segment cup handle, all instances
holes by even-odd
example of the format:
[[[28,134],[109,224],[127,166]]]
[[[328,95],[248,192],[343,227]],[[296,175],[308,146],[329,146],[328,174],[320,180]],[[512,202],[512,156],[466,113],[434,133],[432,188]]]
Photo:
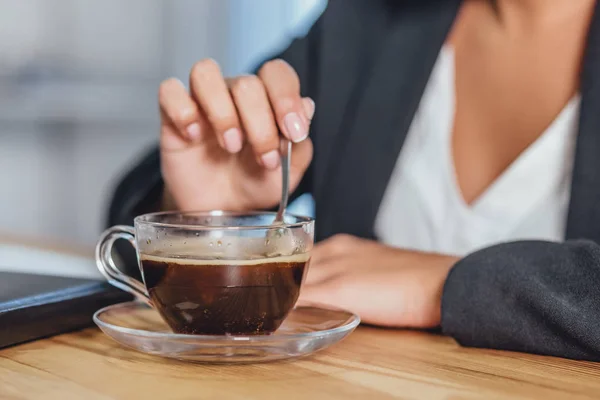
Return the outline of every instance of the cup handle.
[[[107,280],[112,285],[122,290],[132,294],[139,300],[151,305],[151,302],[145,285],[141,282],[133,278],[126,275],[117,268],[112,257],[112,249],[116,240],[123,239],[129,241],[132,246],[137,249],[135,241],[135,229],[129,226],[118,225],[110,228],[103,232],[97,244],[95,252],[96,263],[100,272]]]

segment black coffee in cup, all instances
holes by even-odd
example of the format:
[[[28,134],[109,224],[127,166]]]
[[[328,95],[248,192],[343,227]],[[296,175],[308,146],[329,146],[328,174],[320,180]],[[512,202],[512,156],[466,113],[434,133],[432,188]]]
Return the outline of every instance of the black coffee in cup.
[[[302,283],[307,271],[314,240],[314,220],[309,217],[286,215],[285,222],[274,224],[276,213],[258,211],[238,212],[221,211],[187,212],[170,211],[140,215],[133,220],[135,227],[113,226],[101,234],[96,249],[96,262],[99,270],[111,284],[132,294],[155,309],[175,333],[214,335],[254,335],[269,334],[277,330],[294,306],[299,296]],[[114,243],[120,239],[127,239],[135,248],[144,281],[129,276],[118,269],[112,257]]]
[[[140,260],[145,283],[153,305],[175,333],[190,334],[233,335],[252,335],[272,333],[279,327],[297,301],[304,276],[308,268],[309,256],[305,254],[283,257],[236,260],[217,259],[211,260],[202,260],[140,254]]]

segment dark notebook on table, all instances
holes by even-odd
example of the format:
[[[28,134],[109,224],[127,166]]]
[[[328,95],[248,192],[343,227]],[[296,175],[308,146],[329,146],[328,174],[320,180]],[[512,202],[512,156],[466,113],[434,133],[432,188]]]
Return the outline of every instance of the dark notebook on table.
[[[0,348],[24,342],[84,328],[93,325],[92,316],[95,311],[110,304],[131,300],[131,296],[103,281],[42,275],[7,272],[0,272]]]

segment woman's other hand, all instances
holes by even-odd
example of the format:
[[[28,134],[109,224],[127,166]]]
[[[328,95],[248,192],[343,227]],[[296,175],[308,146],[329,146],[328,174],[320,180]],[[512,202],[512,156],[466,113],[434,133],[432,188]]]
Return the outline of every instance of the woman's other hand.
[[[316,245],[313,250],[309,271],[300,296],[300,302],[312,302],[330,305],[349,310],[359,314],[363,322],[372,324],[393,327],[433,328],[439,325],[441,316],[441,300],[444,283],[451,268],[458,261],[456,257],[410,251],[389,247],[376,242],[347,235],[337,235]]]

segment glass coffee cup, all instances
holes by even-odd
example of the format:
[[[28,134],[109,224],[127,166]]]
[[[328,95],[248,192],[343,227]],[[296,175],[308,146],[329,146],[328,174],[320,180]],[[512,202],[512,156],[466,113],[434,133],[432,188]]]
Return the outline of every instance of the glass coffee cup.
[[[175,333],[214,335],[256,335],[272,333],[280,326],[297,301],[308,267],[314,240],[314,219],[286,214],[283,224],[272,225],[276,213],[264,212],[239,213],[235,212],[213,211],[209,212],[164,212],[141,215],[135,218],[134,227],[114,226],[103,233],[96,247],[96,260],[98,268],[111,284],[134,295],[154,307]],[[114,242],[120,239],[128,240],[135,248],[143,282],[126,275],[117,268],[111,255]]]

